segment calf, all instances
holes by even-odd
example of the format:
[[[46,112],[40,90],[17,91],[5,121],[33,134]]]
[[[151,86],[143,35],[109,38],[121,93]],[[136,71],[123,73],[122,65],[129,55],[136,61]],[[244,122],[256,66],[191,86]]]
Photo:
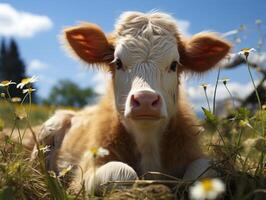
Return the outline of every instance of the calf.
[[[201,33],[194,36],[190,39],[186,39],[179,33],[176,21],[167,14],[156,12],[147,13],[133,12],[126,12],[120,16],[112,34],[106,36],[98,25],[87,23],[65,29],[63,35],[63,40],[72,54],[88,64],[92,68],[97,68],[105,71],[110,74],[112,78],[106,93],[96,106],[86,108],[77,112],[59,111],[44,124],[40,136],[40,140],[50,137],[53,141],[47,140],[46,144],[58,143],[55,150],[51,152],[48,168],[59,171],[70,164],[78,166],[75,172],[75,177],[72,185],[78,189],[84,181],[87,192],[96,189],[100,184],[110,180],[124,180],[135,179],[139,176],[149,171],[156,171],[183,178],[196,178],[202,171],[208,167],[203,155],[198,141],[199,125],[188,103],[183,94],[180,79],[181,74],[189,72],[196,73],[202,73],[214,67],[230,51],[230,44],[223,40],[213,33]],[[102,157],[92,158],[84,156],[85,152],[94,147],[102,147],[109,150],[109,155]]]

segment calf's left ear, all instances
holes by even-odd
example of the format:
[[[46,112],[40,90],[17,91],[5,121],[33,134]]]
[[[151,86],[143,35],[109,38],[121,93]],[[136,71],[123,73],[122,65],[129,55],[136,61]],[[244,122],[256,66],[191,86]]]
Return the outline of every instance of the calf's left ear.
[[[194,36],[189,40],[185,42],[183,51],[181,49],[180,62],[185,68],[199,73],[204,72],[212,68],[213,67],[222,59],[227,55],[231,48],[231,46],[229,43],[213,33],[201,33]]]
[[[68,28],[63,31],[63,41],[69,48],[73,54],[82,60],[89,64],[102,64],[111,62],[113,59],[113,46],[109,42],[107,38],[99,26],[89,23],[84,23],[80,25]]]

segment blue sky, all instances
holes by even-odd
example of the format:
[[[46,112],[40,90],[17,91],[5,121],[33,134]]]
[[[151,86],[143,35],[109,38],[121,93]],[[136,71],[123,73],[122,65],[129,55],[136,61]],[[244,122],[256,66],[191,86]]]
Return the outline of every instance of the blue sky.
[[[10,37],[11,36],[15,37],[18,42],[21,51],[22,57],[30,68],[28,70],[29,75],[36,75],[40,77],[40,82],[37,84],[39,96],[46,97],[52,85],[56,83],[59,79],[70,79],[79,83],[82,87],[89,86],[98,86],[98,90],[103,77],[96,72],[86,72],[81,64],[69,57],[62,49],[58,40],[58,36],[64,27],[74,25],[81,21],[87,21],[95,23],[101,26],[106,33],[111,32],[118,16],[124,11],[133,10],[146,12],[155,9],[172,14],[176,19],[180,21],[180,25],[191,35],[201,31],[208,30],[224,33],[238,28],[240,24],[245,24],[248,28],[242,36],[242,43],[235,47],[235,52],[244,47],[255,47],[259,35],[256,31],[255,20],[260,18],[264,23],[262,27],[265,33],[266,14],[265,10],[266,6],[266,0],[185,0],[181,1],[173,0],[103,0],[59,0],[55,1],[49,0],[2,0],[0,4],[0,36]],[[36,15],[39,21],[35,23],[27,20],[25,26],[36,26],[8,32],[8,28],[3,27],[7,18],[12,16],[15,12],[21,14],[29,14],[33,20]],[[232,82],[232,87],[237,91],[238,89],[236,85],[245,84],[248,88],[250,81],[245,66],[234,70],[223,70],[222,75],[230,78]],[[203,82],[214,84],[217,72],[213,72],[199,78],[193,77],[188,80],[192,95],[202,95],[202,93],[198,94],[194,94],[199,88],[197,86]],[[26,35],[28,31],[32,31],[32,35]],[[6,8],[3,11],[1,14],[1,6]],[[13,24],[17,23],[22,26],[19,20]],[[11,7],[14,12],[9,13]]]

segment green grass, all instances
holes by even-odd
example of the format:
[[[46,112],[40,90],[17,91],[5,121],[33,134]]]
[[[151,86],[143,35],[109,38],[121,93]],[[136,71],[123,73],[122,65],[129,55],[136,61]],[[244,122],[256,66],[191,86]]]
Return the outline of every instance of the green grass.
[[[220,173],[220,177],[226,185],[226,192],[220,199],[265,199],[266,191],[266,141],[265,137],[266,117],[266,111],[262,109],[253,114],[243,107],[234,111],[226,118],[219,118],[207,109],[203,109],[206,118],[201,122],[205,130],[201,132],[202,138],[202,142],[205,153],[215,160],[213,167]],[[56,199],[60,200],[67,199],[98,199],[98,197],[87,196],[84,190],[76,193],[67,188],[65,181],[46,171],[44,165],[44,154],[40,149],[37,160],[31,161],[29,159],[30,153],[19,143],[15,143],[8,137],[2,137],[0,152],[0,200],[13,199]],[[4,126],[10,130],[15,129],[26,129],[42,123],[54,112],[56,108],[47,106],[29,105],[22,105],[15,103],[11,103],[7,98],[0,100],[0,131]],[[149,187],[139,187],[135,185],[124,190],[112,190],[111,193],[107,193],[101,198],[110,199],[171,199],[175,195],[180,199],[188,199],[188,192],[192,182],[185,182],[177,179],[175,184],[171,186],[172,192],[153,185],[145,184]]]
[[[31,126],[39,125],[43,123],[46,120],[58,109],[70,109],[72,110],[76,108],[70,107],[59,107],[44,105],[38,105],[34,104],[28,105],[30,104],[25,104],[21,105],[20,103],[12,103],[12,105],[6,101],[2,100],[1,102],[0,100],[0,117],[5,125],[5,127],[11,128],[14,126],[14,122],[17,121],[18,125],[18,126],[22,128],[26,126],[26,119],[30,121]],[[29,113],[30,111],[30,116],[25,116]],[[20,118],[19,120],[17,119]]]

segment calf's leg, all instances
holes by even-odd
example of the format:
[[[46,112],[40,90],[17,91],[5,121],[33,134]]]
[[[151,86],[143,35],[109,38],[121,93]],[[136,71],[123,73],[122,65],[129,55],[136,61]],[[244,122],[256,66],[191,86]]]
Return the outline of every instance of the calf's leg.
[[[48,146],[49,150],[45,153],[46,159],[46,166],[47,170],[50,170],[57,171],[56,160],[57,162],[57,156],[58,150],[59,150],[65,135],[71,126],[71,120],[75,113],[74,111],[66,110],[58,110],[58,111],[42,125],[40,132],[37,139],[39,143],[43,146]],[[36,144],[32,152],[31,159],[35,159],[37,155],[37,149]]]
[[[89,171],[84,175],[85,186],[86,192],[91,193],[100,194],[101,192],[100,188],[101,184],[107,183],[109,181],[119,181],[134,180],[138,179],[137,173],[135,172],[133,168],[126,164],[122,162],[113,161],[105,164],[98,168],[95,172]]]

